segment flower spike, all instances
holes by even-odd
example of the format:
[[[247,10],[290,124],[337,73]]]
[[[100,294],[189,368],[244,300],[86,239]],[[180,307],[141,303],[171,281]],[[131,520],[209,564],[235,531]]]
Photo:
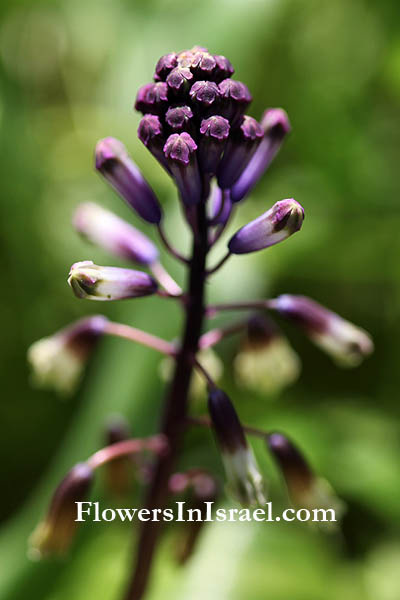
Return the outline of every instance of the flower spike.
[[[230,335],[244,336],[233,365],[238,383],[260,394],[274,394],[297,377],[300,362],[283,335],[264,314],[209,328],[207,321],[223,311],[271,310],[299,324],[310,338],[340,362],[353,367],[374,348],[368,334],[308,298],[286,295],[273,299],[233,301],[208,306],[206,295],[210,278],[234,255],[258,251],[283,241],[301,228],[305,211],[292,197],[275,203],[269,210],[237,231],[216,265],[210,266],[209,254],[226,230],[237,203],[250,193],[277,153],[291,126],[283,109],[267,109],[260,122],[245,114],[253,98],[245,84],[231,78],[235,70],[226,57],[212,54],[202,45],[163,55],[155,66],[154,81],[139,88],[134,107],[142,113],[137,136],[175,183],[191,238],[181,240],[190,248],[182,253],[176,239],[171,245],[158,199],[121,142],[108,136],[96,146],[96,169],[141,218],[154,226],[169,255],[179,260],[186,271],[182,290],[159,261],[158,252],[152,241],[115,215],[90,202],[80,205],[74,217],[75,228],[86,238],[120,258],[132,260],[147,268],[151,274],[130,269],[97,265],[88,260],[72,265],[67,282],[79,298],[109,301],[155,294],[166,303],[176,303],[183,312],[181,333],[174,343],[129,325],[97,317],[85,319],[32,346],[28,355],[38,381],[67,393],[73,389],[97,340],[106,335],[139,343],[164,355],[163,374],[171,380],[164,402],[160,433],[149,438],[129,438],[125,426],[119,423],[108,429],[108,446],[94,452],[87,462],[73,468],[57,490],[48,515],[32,536],[33,556],[64,552],[71,543],[75,527],[75,502],[86,498],[95,468],[106,467],[109,485],[118,493],[129,489],[133,467],[149,488],[144,512],[147,523],[140,527],[133,575],[124,598],[142,600],[146,593],[162,527],[158,521],[169,520],[169,494],[193,492],[189,522],[180,556],[181,563],[191,555],[202,524],[193,519],[193,513],[207,516],[218,491],[213,477],[192,464],[187,472],[174,474],[187,424],[205,425],[213,431],[226,474],[227,488],[244,507],[265,504],[263,479],[245,435],[253,435],[265,442],[282,472],[293,504],[302,509],[333,508],[339,513],[341,508],[327,482],[315,475],[296,446],[281,434],[242,424],[229,397],[217,387],[223,366],[211,348]],[[209,416],[191,417],[191,404],[207,393]],[[142,519],[142,515],[118,509],[114,512],[124,520]],[[248,511],[236,511],[240,519],[247,518]],[[156,455],[149,460],[143,456],[144,450]],[[176,225],[174,233],[179,237],[181,228]]]
[[[93,300],[106,301],[117,300],[147,296],[156,293],[158,287],[156,282],[151,276],[146,273],[129,269],[114,267],[105,267],[96,265],[91,261],[81,261],[72,265],[69,275],[68,282],[77,297]]]

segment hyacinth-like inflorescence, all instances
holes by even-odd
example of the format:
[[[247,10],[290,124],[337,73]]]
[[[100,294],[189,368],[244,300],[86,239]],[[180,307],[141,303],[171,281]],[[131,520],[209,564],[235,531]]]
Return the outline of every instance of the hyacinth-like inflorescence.
[[[245,113],[251,102],[252,97],[246,85],[232,78],[234,70],[230,62],[223,56],[212,55],[201,47],[195,47],[188,51],[166,54],[157,64],[153,83],[145,84],[137,93],[135,108],[144,114],[138,129],[139,138],[168,171],[174,175],[183,203],[188,206],[195,204],[208,196],[210,179],[216,175],[219,187],[230,192],[234,190],[234,202],[241,200],[257,181],[268,166],[290,128],[286,115],[282,110],[267,111],[260,122]]]
[[[76,296],[91,300],[111,301],[156,295],[177,302],[185,314],[183,332],[170,342],[126,324],[114,323],[102,317],[90,317],[32,345],[28,354],[37,382],[65,392],[72,392],[98,339],[105,335],[117,336],[152,348],[165,355],[163,371],[169,381],[160,433],[149,439],[129,438],[129,427],[108,432],[108,445],[70,473],[57,490],[48,516],[33,538],[36,555],[63,551],[69,546],[75,527],[71,519],[71,502],[87,494],[92,470],[109,463],[108,480],[116,491],[127,491],[131,482],[130,466],[150,485],[145,505],[148,510],[166,507],[170,495],[191,489],[197,503],[206,498],[215,498],[217,487],[214,476],[198,468],[174,475],[172,471],[186,430],[192,425],[211,427],[224,466],[229,493],[245,507],[265,503],[264,469],[260,459],[258,465],[247,435],[261,436],[282,472],[293,504],[308,507],[340,506],[326,482],[313,474],[298,448],[282,434],[270,433],[242,424],[235,407],[241,396],[231,399],[215,384],[222,374],[221,360],[212,349],[222,338],[239,332],[243,335],[233,364],[239,387],[250,389],[263,396],[276,395],[299,376],[300,360],[281,331],[264,312],[268,310],[298,325],[308,337],[342,365],[355,366],[374,349],[369,334],[308,298],[286,294],[270,299],[207,306],[206,283],[230,257],[267,249],[286,240],[303,227],[304,209],[293,197],[265,206],[260,216],[229,236],[225,255],[217,265],[209,265],[208,254],[230,223],[231,216],[260,180],[291,130],[288,116],[282,108],[269,108],[259,120],[247,114],[252,98],[246,84],[233,78],[234,69],[228,59],[197,46],[187,51],[168,53],[157,61],[153,82],[139,88],[134,107],[142,113],[137,136],[175,183],[192,241],[190,256],[183,253],[168,241],[160,202],[121,141],[108,137],[98,142],[95,151],[95,168],[152,232],[146,235],[113,213],[91,202],[78,206],[73,218],[74,228],[87,240],[129,266],[99,266],[89,259],[73,263],[67,280]],[[136,566],[126,599],[139,600],[145,592],[160,530],[155,522],[147,522],[140,531]],[[167,251],[189,270],[186,285],[176,283],[163,266],[153,235],[158,234]],[[252,315],[232,324],[207,328],[207,319],[229,310],[250,310]],[[181,562],[191,554],[200,529],[193,526],[188,532]],[[138,465],[129,459],[142,448],[156,455],[154,462]],[[192,400],[203,406],[208,415],[192,416]],[[127,267],[139,264],[141,271]]]

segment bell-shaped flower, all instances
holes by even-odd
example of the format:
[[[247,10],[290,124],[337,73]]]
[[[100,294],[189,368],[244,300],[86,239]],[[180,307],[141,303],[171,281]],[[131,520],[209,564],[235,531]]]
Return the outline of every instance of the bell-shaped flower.
[[[61,395],[69,395],[75,390],[81,378],[84,368],[92,353],[100,337],[104,334],[107,322],[106,318],[100,315],[81,319],[49,337],[38,340],[31,345],[28,351],[28,361],[32,369],[33,382],[40,387],[56,389]]]
[[[284,317],[292,321],[302,328],[312,341],[331,356],[340,366],[351,367],[359,365],[363,359],[373,352],[373,341],[366,331],[358,327],[311,299],[303,296],[285,294],[271,301],[269,305]]]
[[[29,555],[34,561],[49,555],[64,555],[69,548],[75,536],[77,525],[77,508],[76,503],[85,501],[92,485],[93,479],[93,471],[86,462],[75,465],[59,485],[54,494],[46,517],[37,527],[32,534],[29,541]]]
[[[321,524],[334,527],[335,523],[339,521],[345,509],[345,505],[336,495],[329,483],[324,479],[314,474],[300,450],[287,437],[280,433],[273,432],[267,435],[267,445],[277,463],[286,483],[290,500],[296,508],[303,508],[311,511],[315,509],[331,510],[330,516],[333,520],[327,518],[327,522],[321,521]]]
[[[242,505],[247,506],[261,505],[265,503],[262,477],[258,469],[254,455],[246,440],[244,432],[233,404],[225,393],[218,389],[214,389],[209,392],[208,407],[213,427],[224,465],[227,479],[227,489]]]
[[[259,315],[254,315],[249,320],[245,336],[234,362],[234,369],[237,381],[240,385],[260,394],[275,395],[296,381],[299,375],[301,367],[300,359],[284,335],[272,321],[266,317]]]

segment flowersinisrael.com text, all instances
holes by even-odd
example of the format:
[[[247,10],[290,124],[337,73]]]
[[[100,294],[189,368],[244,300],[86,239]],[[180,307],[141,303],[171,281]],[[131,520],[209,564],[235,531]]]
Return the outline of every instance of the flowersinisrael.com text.
[[[272,502],[265,503],[264,508],[214,508],[214,502],[204,502],[204,509],[194,508],[186,508],[186,502],[180,501],[175,503],[175,508],[158,508],[150,510],[142,508],[101,508],[99,502],[76,502],[77,512],[76,522],[93,521],[91,522],[135,521],[194,522],[192,521],[216,522],[248,522],[252,521],[261,522],[277,522],[281,521],[290,522],[296,521],[305,522],[325,522],[330,523],[337,522],[334,508],[316,508],[312,509],[302,508],[288,508],[277,514],[273,514]]]

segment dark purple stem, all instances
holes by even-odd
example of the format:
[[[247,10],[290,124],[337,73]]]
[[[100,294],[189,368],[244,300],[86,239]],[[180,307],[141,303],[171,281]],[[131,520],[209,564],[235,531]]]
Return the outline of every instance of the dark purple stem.
[[[164,414],[161,429],[161,433],[165,435],[168,443],[169,451],[166,455],[158,458],[155,468],[155,472],[146,497],[145,508],[149,510],[157,508],[163,509],[167,504],[169,493],[169,480],[176,462],[186,424],[188,404],[188,393],[193,367],[193,359],[198,349],[204,315],[204,292],[206,272],[206,258],[208,246],[208,231],[205,210],[205,203],[199,203],[197,207],[197,229],[194,241],[192,258],[190,262],[189,288],[186,298],[186,307],[187,311],[181,348],[177,355],[174,376],[166,397]],[[144,596],[148,583],[154,556],[162,526],[161,521],[141,522],[141,528],[134,566],[134,573],[126,595],[126,600],[140,600]]]

